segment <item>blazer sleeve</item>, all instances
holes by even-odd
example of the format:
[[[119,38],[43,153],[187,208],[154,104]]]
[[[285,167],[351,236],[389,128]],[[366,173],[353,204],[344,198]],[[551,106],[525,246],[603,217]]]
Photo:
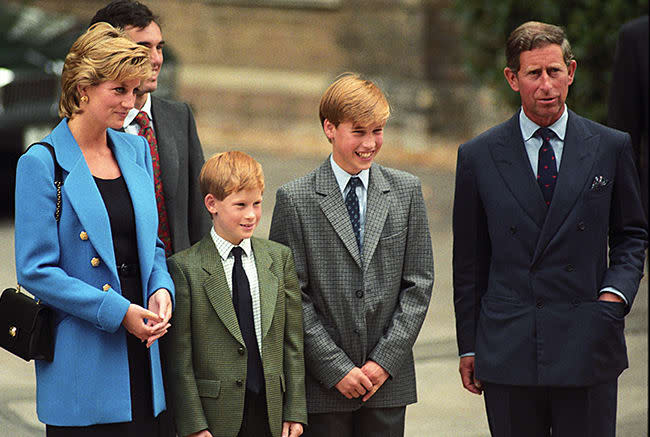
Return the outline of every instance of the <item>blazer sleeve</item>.
[[[625,142],[618,155],[611,202],[609,226],[609,266],[605,273],[601,288],[612,287],[624,294],[628,303],[626,311],[630,310],[639,287],[639,283],[643,275],[645,252],[648,243],[647,222],[641,199],[639,181],[635,167],[629,134],[625,134]]]
[[[205,234],[209,232],[211,225],[210,217],[205,208],[203,198],[199,184],[199,175],[204,163],[204,156],[202,147],[197,132],[195,120],[192,111],[186,103],[188,123],[188,206],[189,210],[187,210],[190,246],[201,240]]]
[[[152,270],[147,283],[147,298],[151,297],[158,289],[163,288],[169,291],[173,307],[175,304],[175,293],[174,284],[168,272],[164,244],[157,234],[158,218],[156,214],[156,228],[152,231],[156,233],[156,246],[154,252],[154,260]],[[153,187],[154,179],[152,161],[149,145],[144,137],[138,136],[131,136],[142,142],[142,146],[137,149],[145,153],[138,153],[139,160],[138,164],[145,168],[151,180]],[[154,196],[154,202],[156,201]]]
[[[453,211],[453,289],[456,324],[457,342],[460,355],[475,351],[476,327],[480,311],[481,298],[487,289],[488,275],[491,255],[491,248],[487,225],[487,218],[479,194],[475,176],[461,146],[458,152]]]
[[[168,359],[164,360],[166,366],[168,382],[174,405],[178,406],[174,410],[177,430],[180,435],[184,436],[208,428],[208,422],[205,416],[198,391],[193,362],[191,315],[191,289],[189,280],[180,264],[173,257],[168,259],[168,267],[176,287],[176,306],[173,316],[173,329],[167,334],[167,338],[161,344]]]
[[[408,219],[408,225],[405,243],[405,253],[401,276],[401,285],[398,304],[389,325],[387,332],[382,336],[369,355],[369,359],[376,362],[391,375],[396,374],[406,357],[410,353],[419,333],[427,312],[431,296],[434,279],[434,269],[433,252],[424,202],[419,179],[412,190]]]
[[[308,257],[303,238],[299,216],[289,194],[285,188],[281,187],[276,194],[276,203],[273,213],[269,239],[279,242],[291,248],[294,256],[296,271],[302,293],[302,302],[303,314],[305,362],[311,373],[320,383],[329,388],[333,387],[356,366],[345,352],[336,344],[324,327],[311,301],[308,265]]]
[[[307,423],[307,416],[305,390],[305,375],[302,313],[301,292],[295,269],[293,257],[289,249],[285,249],[284,279],[285,311],[285,321],[283,357],[284,365],[284,374],[286,389],[283,407],[283,421],[299,422],[305,424]]]
[[[44,147],[36,146],[21,157],[18,163],[16,177],[15,216],[15,245],[16,273],[19,284],[52,307],[90,322],[98,328],[113,333],[119,328],[130,304],[128,300],[112,289],[106,292],[80,279],[71,276],[60,267],[60,239],[71,238],[78,238],[78,236],[66,235],[64,224],[56,222],[54,215],[56,204],[56,189],[53,183],[54,177],[54,164],[50,154]]]

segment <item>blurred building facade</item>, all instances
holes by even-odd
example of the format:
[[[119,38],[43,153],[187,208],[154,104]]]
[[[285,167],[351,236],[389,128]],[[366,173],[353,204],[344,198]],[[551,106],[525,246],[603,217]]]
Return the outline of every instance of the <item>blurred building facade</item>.
[[[205,146],[218,149],[244,147],[250,144],[285,151],[301,152],[306,148],[328,146],[319,127],[318,105],[321,94],[337,75],[346,71],[356,71],[376,81],[388,95],[393,112],[385,140],[405,151],[425,152],[441,143],[467,139],[494,122],[485,118],[485,94],[474,89],[461,69],[463,61],[458,34],[451,11],[452,0],[143,0],[156,14],[160,15],[164,38],[174,50],[179,62],[177,97],[190,103],[194,108],[200,135]],[[109,0],[36,0],[29,3],[49,11],[76,15],[85,22]]]

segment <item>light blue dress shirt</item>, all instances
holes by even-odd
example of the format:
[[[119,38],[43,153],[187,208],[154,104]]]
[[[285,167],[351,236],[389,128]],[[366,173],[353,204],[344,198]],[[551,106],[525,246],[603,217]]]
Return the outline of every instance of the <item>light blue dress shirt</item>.
[[[365,221],[367,204],[367,193],[369,178],[369,169],[363,170],[358,175],[351,175],[344,170],[336,163],[330,154],[330,162],[336,180],[344,199],[350,189],[348,186],[349,179],[356,176],[361,180],[362,185],[356,187],[356,193],[359,201],[360,223],[360,238],[361,246],[363,246]]]

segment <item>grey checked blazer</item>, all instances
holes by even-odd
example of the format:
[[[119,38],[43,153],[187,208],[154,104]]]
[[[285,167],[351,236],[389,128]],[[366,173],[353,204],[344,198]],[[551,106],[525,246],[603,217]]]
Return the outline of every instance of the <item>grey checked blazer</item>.
[[[209,232],[211,225],[210,217],[204,206],[198,182],[198,177],[204,161],[203,151],[198,137],[194,118],[189,106],[185,103],[170,101],[158,98],[152,95],[152,108],[153,122],[159,151],[162,182],[172,241],[172,252],[175,253],[187,248],[198,241]]]
[[[286,244],[293,249],[296,269],[303,294],[307,404],[309,413],[353,411],[361,407],[361,399],[347,400],[334,386],[355,366],[360,367],[368,360],[375,361],[388,371],[391,376],[374,396],[365,404],[369,407],[394,407],[416,402],[416,388],[412,348],[426,315],[434,279],[432,249],[424,203],[419,180],[411,174],[373,164],[370,171],[363,252],[361,257],[343,198],[328,160],[309,174],[285,185],[277,191],[269,239]]]

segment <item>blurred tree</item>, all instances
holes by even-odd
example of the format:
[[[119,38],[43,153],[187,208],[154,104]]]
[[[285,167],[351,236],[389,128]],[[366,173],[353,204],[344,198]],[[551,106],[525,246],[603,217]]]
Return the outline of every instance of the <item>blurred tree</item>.
[[[496,88],[503,97],[514,106],[518,106],[520,102],[518,95],[512,92],[503,75],[505,64],[505,42],[511,31],[524,22],[533,20],[559,25],[565,29],[578,65],[575,81],[571,86],[567,103],[569,107],[584,116],[602,123],[606,121],[608,91],[618,32],[621,25],[629,20],[648,13],[648,0],[454,0],[454,12],[462,29],[465,61],[466,67],[473,78]]]

